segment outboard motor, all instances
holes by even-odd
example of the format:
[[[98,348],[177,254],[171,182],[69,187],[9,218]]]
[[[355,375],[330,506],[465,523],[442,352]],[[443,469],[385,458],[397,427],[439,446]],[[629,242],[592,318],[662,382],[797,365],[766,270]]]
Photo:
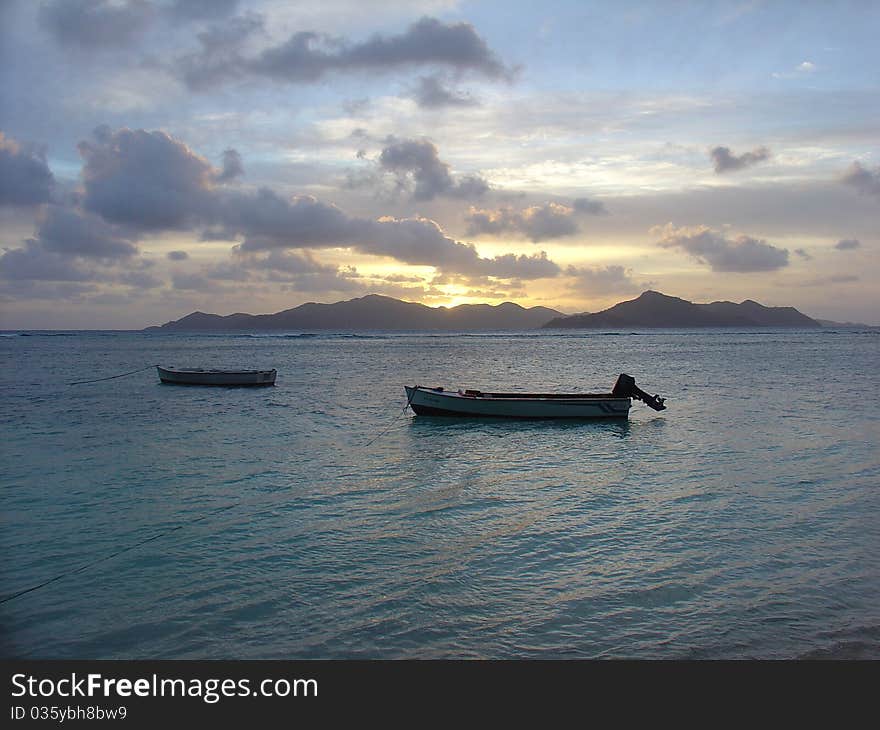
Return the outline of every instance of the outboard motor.
[[[627,374],[620,374],[612,390],[612,395],[622,397],[629,397],[641,400],[647,405],[655,410],[660,411],[666,408],[664,404],[665,399],[655,395],[652,396],[646,393],[636,386],[634,378]]]

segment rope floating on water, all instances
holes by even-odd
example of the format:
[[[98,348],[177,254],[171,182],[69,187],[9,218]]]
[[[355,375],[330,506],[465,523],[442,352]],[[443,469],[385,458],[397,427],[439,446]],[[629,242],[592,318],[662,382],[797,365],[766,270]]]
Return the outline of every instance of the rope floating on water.
[[[154,365],[150,365],[136,370],[120,374],[107,377],[89,380],[71,382],[67,385],[73,385],[91,383],[124,377],[130,375],[141,372],[157,366]]]
[[[75,569],[58,575],[41,583],[4,597],[0,600],[0,604],[2,604],[39,589],[64,578],[84,571],[93,566],[106,561],[168,535],[190,525],[237,506],[237,504],[232,504],[220,508],[200,517],[157,534],[83,565]]]
[[[401,411],[395,414],[395,415],[391,422],[381,432],[361,447],[362,448],[366,448],[374,443],[382,437],[394,426],[401,415],[405,414],[407,409],[411,404],[412,399],[418,386],[416,385],[408,397],[405,405]]]
[[[0,605],[40,589],[65,578],[82,572],[94,566],[178,531],[184,528],[241,505],[240,502],[221,507],[197,518],[183,523],[82,565],[76,568],[57,575],[40,583],[6,596],[0,598]],[[414,394],[418,386],[410,393],[405,405],[402,410],[398,412],[388,426],[364,445],[369,446],[385,435],[410,406]],[[82,384],[118,378],[144,371],[155,366],[151,365],[140,369],[117,375],[91,380],[73,382],[68,385]],[[276,510],[278,505],[273,505],[268,509],[261,512]]]

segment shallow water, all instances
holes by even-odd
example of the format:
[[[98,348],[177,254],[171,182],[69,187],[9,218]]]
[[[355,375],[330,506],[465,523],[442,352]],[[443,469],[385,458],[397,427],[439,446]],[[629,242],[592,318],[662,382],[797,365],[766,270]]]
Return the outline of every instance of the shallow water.
[[[687,331],[485,335],[395,334],[295,336],[200,336],[133,333],[79,333],[0,336],[3,465],[0,594],[7,596],[63,574],[44,587],[0,604],[3,655],[39,658],[589,658],[594,657],[697,658],[835,656],[880,657],[880,338],[876,331]],[[574,423],[441,419],[403,415],[404,384],[514,390],[607,391],[620,371],[631,373],[643,389],[666,396],[669,409],[659,414],[634,401],[629,422]],[[276,388],[222,389],[162,386],[154,369],[91,385],[66,383],[129,371],[155,363],[183,367],[276,367]]]

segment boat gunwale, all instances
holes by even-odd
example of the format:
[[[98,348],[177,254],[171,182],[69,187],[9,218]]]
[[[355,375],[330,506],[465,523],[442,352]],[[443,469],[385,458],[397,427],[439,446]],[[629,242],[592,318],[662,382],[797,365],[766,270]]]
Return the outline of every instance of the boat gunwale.
[[[437,396],[470,400],[515,401],[593,401],[597,400],[612,401],[631,401],[630,396],[617,396],[609,393],[605,394],[586,393],[572,394],[530,393],[493,393],[479,392],[479,394],[441,390],[437,390],[423,386],[407,386],[416,392],[420,391],[424,393]]]
[[[178,368],[169,368],[156,365],[158,371],[174,374],[184,374],[207,375],[215,374],[226,375],[251,375],[258,374],[277,373],[276,369],[243,370],[223,369]]]

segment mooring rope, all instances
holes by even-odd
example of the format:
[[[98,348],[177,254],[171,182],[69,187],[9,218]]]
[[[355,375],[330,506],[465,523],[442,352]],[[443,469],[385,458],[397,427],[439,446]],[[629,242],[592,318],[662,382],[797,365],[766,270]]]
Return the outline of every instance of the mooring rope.
[[[400,416],[406,413],[407,408],[411,405],[411,402],[414,395],[419,386],[414,386],[414,387],[408,397],[406,403],[401,411],[395,414],[395,415],[391,422],[378,434],[365,444],[364,444],[362,448],[370,446],[387,433],[396,423]]]
[[[73,385],[91,383],[124,377],[130,375],[141,372],[157,366],[154,365],[148,365],[148,366],[132,371],[120,374],[102,378],[80,381],[68,383],[68,385]]]
[[[215,509],[197,518],[185,522],[84,564],[72,570],[68,570],[40,583],[0,598],[0,604],[2,604],[42,588],[65,578],[82,572],[94,566],[171,534],[191,525],[236,507],[242,506],[242,502],[238,502]],[[363,448],[371,445],[385,435],[410,406],[413,397],[418,386],[416,386],[409,395],[403,409],[396,413],[393,419],[386,428],[365,444]],[[70,385],[99,381],[121,377],[143,371],[153,365],[123,374],[95,380],[85,381],[79,381]],[[277,510],[277,505],[273,504],[265,510],[251,513],[251,517],[262,513]]]
[[[211,516],[233,508],[238,504],[234,503],[217,509],[191,521],[185,522],[163,532],[157,534],[85,564],[73,570],[67,571],[38,584],[4,597],[0,600],[0,604],[2,604],[39,589],[64,578],[84,571],[93,566],[106,561],[168,535],[185,527],[204,520]]]

